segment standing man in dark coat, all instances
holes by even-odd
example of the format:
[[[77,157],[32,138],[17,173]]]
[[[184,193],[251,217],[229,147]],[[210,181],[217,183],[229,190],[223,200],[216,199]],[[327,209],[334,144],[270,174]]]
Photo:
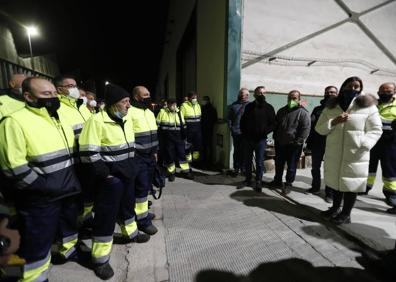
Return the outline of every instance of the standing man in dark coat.
[[[213,141],[212,143],[213,138],[214,126],[217,121],[218,117],[216,108],[212,105],[209,96],[204,96],[203,99],[201,109],[202,114],[201,119],[202,136],[203,142],[203,154],[202,163],[205,168],[210,168],[211,164],[213,152]]]
[[[317,194],[320,192],[321,182],[321,172],[320,170],[325,150],[326,142],[326,136],[321,135],[314,130],[314,129],[319,118],[326,105],[326,103],[331,96],[338,96],[338,91],[337,87],[333,86],[328,86],[325,88],[324,99],[320,100],[320,105],[314,108],[311,117],[311,127],[310,134],[307,140],[307,149],[311,150],[312,156],[312,167],[311,171],[312,177],[312,187],[307,191],[313,194]],[[330,188],[326,187],[325,190],[325,202],[332,202],[332,193]]]
[[[273,107],[265,101],[265,96],[266,90],[264,86],[257,86],[254,92],[255,101],[252,102],[247,105],[241,119],[241,129],[242,135],[245,141],[245,177],[246,175],[245,184],[247,186],[251,186],[252,170],[253,152],[255,152],[256,166],[256,180],[255,191],[260,193],[262,189],[262,180],[264,164],[264,157],[267,139],[267,135],[274,130],[275,122],[275,112]]]
[[[282,188],[282,193],[287,194],[289,193],[296,176],[297,165],[301,155],[303,146],[305,141],[309,135],[311,120],[308,112],[304,107],[300,105],[301,95],[298,90],[291,90],[288,95],[288,101],[287,105],[278,110],[276,117],[277,126],[274,132],[275,148],[276,157],[275,158],[275,175],[274,180],[269,184],[275,188]],[[284,166],[287,162],[287,166],[286,181],[284,187],[282,182]]]

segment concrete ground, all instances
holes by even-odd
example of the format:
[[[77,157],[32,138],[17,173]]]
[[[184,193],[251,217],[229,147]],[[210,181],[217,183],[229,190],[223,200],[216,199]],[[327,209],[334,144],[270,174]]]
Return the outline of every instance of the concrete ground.
[[[385,251],[393,249],[396,238],[396,217],[385,213],[386,208],[378,180],[370,196],[359,197],[352,214],[352,223],[344,226],[335,226],[321,219],[318,213],[330,206],[321,197],[305,193],[311,181],[310,169],[300,169],[292,192],[284,198],[277,190],[263,189],[263,193],[258,194],[250,188],[236,189],[242,183],[243,177],[232,178],[221,174],[196,172],[196,177],[194,181],[178,178],[172,183],[167,183],[162,200],[154,201],[153,210],[158,217],[154,222],[160,231],[147,243],[143,244],[114,245],[111,260],[116,275],[109,281],[140,281],[144,282],[157,281],[292,281],[396,281],[385,274],[381,258]],[[50,281],[100,281],[90,269],[73,262],[69,262],[63,265],[53,266],[50,273]],[[265,181],[271,181],[273,174],[269,173],[264,175]]]

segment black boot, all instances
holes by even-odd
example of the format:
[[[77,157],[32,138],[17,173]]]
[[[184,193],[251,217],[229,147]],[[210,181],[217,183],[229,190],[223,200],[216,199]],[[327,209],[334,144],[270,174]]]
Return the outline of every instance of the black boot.
[[[327,220],[331,219],[337,216],[340,212],[340,208],[344,193],[339,191],[333,190],[333,203],[332,207],[327,210],[328,211],[323,211],[320,213],[323,218]]]
[[[114,272],[112,268],[108,262],[105,263],[100,265],[95,266],[94,268],[94,272],[96,275],[98,277],[103,280],[107,280],[114,276]]]
[[[350,214],[351,216],[351,211],[356,201],[357,195],[357,193],[351,192],[345,192],[344,195],[344,202],[342,210],[340,214],[332,220],[333,222],[334,223],[338,225],[339,224],[350,223],[351,221]]]

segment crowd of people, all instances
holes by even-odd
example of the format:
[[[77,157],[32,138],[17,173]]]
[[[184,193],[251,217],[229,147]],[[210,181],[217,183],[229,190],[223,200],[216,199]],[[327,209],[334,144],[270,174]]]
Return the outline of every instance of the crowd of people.
[[[9,83],[10,87],[0,97],[0,141],[1,191],[3,203],[0,207],[0,264],[5,264],[15,252],[23,262],[21,281],[46,281],[50,263],[60,264],[72,260],[89,260],[94,273],[105,281],[114,275],[110,260],[116,224],[120,226],[122,243],[145,243],[159,231],[152,221],[156,215],[150,212],[149,194],[152,189],[153,175],[157,165],[164,166],[170,183],[178,176],[193,180],[192,166],[209,167],[213,153],[213,133],[218,113],[206,95],[199,105],[197,92],[190,91],[180,106],[174,98],[162,100],[160,106],[154,109],[149,90],[143,86],[135,86],[131,93],[116,84],[106,84],[103,101],[99,101],[94,92],[78,88],[76,81],[72,76],[65,75],[55,78],[53,83],[40,77],[27,77],[15,73]],[[326,86],[323,99],[310,115],[304,106],[300,91],[294,89],[288,93],[287,104],[276,112],[266,100],[266,87],[258,86],[254,91],[254,101],[249,102],[249,89],[240,89],[237,101],[229,106],[227,119],[234,146],[233,176],[245,175],[244,185],[253,187],[256,192],[262,192],[265,154],[269,134],[273,134],[275,145],[275,177],[268,187],[281,190],[283,194],[289,194],[296,176],[297,165],[306,144],[312,155],[312,187],[308,192],[318,194],[321,188],[321,167],[323,158],[326,201],[332,202],[332,207],[321,215],[337,224],[348,223],[357,195],[368,193],[373,185],[378,164],[381,163],[386,201],[391,207],[387,212],[396,214],[396,88],[394,83],[384,83],[379,88],[377,97],[363,93],[363,82],[357,77],[349,77],[338,90],[335,86]],[[88,259],[82,249],[82,239],[92,238],[92,246]],[[54,241],[58,244],[57,252],[50,253]],[[282,177],[287,164],[285,183]],[[181,174],[175,174],[178,166]]]
[[[248,186],[252,187],[257,192],[262,192],[263,163],[265,156],[268,137],[271,132],[275,145],[275,175],[273,180],[265,185],[272,189],[280,189],[283,194],[290,193],[296,174],[298,163],[304,149],[312,154],[312,185],[308,192],[319,195],[321,187],[321,167],[324,160],[325,200],[333,205],[330,209],[321,213],[323,217],[337,224],[350,223],[351,211],[359,194],[368,194],[373,185],[379,161],[382,169],[383,191],[386,203],[390,206],[387,213],[396,214],[396,106],[395,83],[385,83],[380,85],[377,96],[363,92],[363,81],[357,77],[350,77],[344,81],[339,91],[336,86],[326,86],[324,92],[324,97],[310,115],[305,108],[299,90],[293,90],[288,93],[287,104],[275,113],[273,106],[265,101],[266,88],[259,85],[254,91],[254,101],[249,103],[249,90],[245,88],[240,89],[237,100],[229,107],[228,122],[234,146],[233,161],[234,169],[230,175],[235,176],[240,174],[246,177],[243,185],[238,186],[239,189]],[[252,162],[256,165],[255,183],[252,183]],[[282,180],[286,164],[285,182]]]
[[[0,233],[0,256],[2,265],[16,257],[23,261],[21,281],[46,281],[50,263],[61,264],[71,260],[87,260],[87,254],[82,251],[83,239],[92,238],[92,245],[89,259],[93,270],[98,277],[105,280],[110,279],[114,274],[110,261],[115,225],[120,225],[122,243],[146,243],[158,230],[152,221],[156,215],[149,211],[149,194],[152,190],[154,171],[158,163],[165,166],[170,182],[175,180],[176,164],[180,167],[182,176],[192,180],[191,163],[201,162],[202,139],[212,138],[203,135],[201,124],[201,112],[206,118],[206,111],[215,109],[210,104],[209,97],[205,97],[206,104],[201,107],[197,100],[197,93],[191,92],[179,109],[175,100],[171,99],[156,114],[151,110],[152,102],[148,89],[143,86],[135,86],[131,93],[114,84],[106,84],[103,101],[98,102],[95,93],[79,88],[74,77],[66,75],[56,77],[53,82],[39,77],[26,77],[22,74],[14,74],[9,83],[10,87],[0,97],[0,140],[1,192],[2,197]],[[51,248],[54,242],[58,244],[57,252],[51,253]],[[17,250],[17,256],[11,256]]]

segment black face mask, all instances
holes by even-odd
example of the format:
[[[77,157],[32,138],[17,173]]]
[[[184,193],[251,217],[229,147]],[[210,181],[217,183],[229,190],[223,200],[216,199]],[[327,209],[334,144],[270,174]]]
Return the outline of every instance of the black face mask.
[[[384,93],[378,93],[379,97],[379,101],[382,103],[386,103],[390,102],[393,96],[392,94]]]
[[[149,98],[143,98],[142,103],[147,107],[149,107],[151,105],[152,101],[151,97],[147,97]]]
[[[60,102],[58,98],[57,97],[53,97],[51,98],[38,98],[36,104],[34,105],[38,108],[40,108],[45,107],[50,115],[51,116],[53,116],[59,108],[60,106]]]
[[[256,101],[260,104],[263,104],[265,101],[265,97],[262,95],[260,95],[256,97]]]

